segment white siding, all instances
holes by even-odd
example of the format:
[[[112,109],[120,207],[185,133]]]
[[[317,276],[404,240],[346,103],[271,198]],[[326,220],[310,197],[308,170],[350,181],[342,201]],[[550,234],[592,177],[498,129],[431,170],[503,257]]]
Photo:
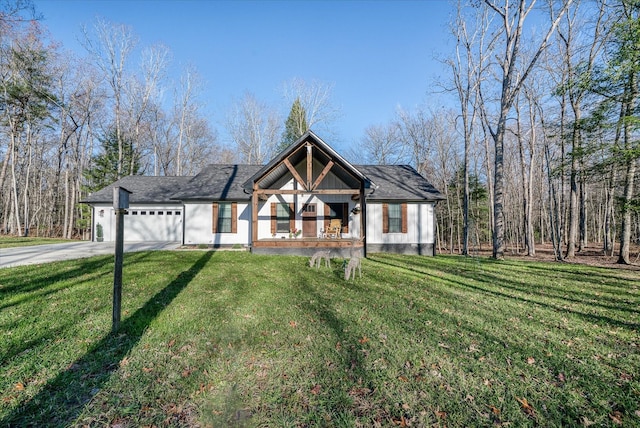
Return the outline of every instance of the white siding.
[[[259,204],[258,213],[258,239],[264,239],[273,238],[271,231],[271,203],[294,203],[295,215],[295,228],[302,230],[302,208],[304,204],[316,204],[316,211],[317,215],[316,222],[316,235],[320,235],[324,225],[324,215],[325,203],[335,202],[344,203],[348,203],[349,217],[349,233],[342,233],[342,238],[359,237],[359,216],[353,215],[350,211],[355,207],[355,202],[351,200],[349,196],[341,195],[321,195],[322,200],[316,195],[271,195],[268,200]],[[288,238],[288,233],[277,233],[275,238]],[[287,184],[292,186],[292,182]]]
[[[407,233],[383,233],[382,214],[382,203],[367,202],[367,242],[373,244],[431,244],[435,242],[434,225],[434,203],[407,203]]]
[[[212,202],[204,203],[185,203],[185,232],[184,245],[204,244],[217,246],[220,245],[249,245],[251,234],[251,224],[250,203],[242,202],[237,202],[237,233],[212,233]]]
[[[128,212],[124,217],[124,241],[132,242],[139,241],[172,241],[176,242],[181,240],[183,212],[181,205],[131,205],[127,211]],[[113,242],[116,238],[116,217],[112,205],[96,205],[94,209],[93,229],[94,233],[94,242],[96,237],[96,227],[98,223],[102,224],[104,241]]]

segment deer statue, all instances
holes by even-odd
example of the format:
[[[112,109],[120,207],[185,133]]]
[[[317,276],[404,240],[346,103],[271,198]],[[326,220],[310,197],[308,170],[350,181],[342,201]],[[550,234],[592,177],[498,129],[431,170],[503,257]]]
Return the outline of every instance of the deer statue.
[[[315,266],[318,270],[322,264],[322,260],[325,260],[326,267],[331,267],[331,261],[330,263],[331,255],[331,250],[326,250],[324,251],[318,251],[313,254],[309,262],[310,267]]]
[[[357,268],[361,277],[362,277],[361,262],[361,258],[359,257],[351,257],[346,265],[345,272],[345,280],[349,280],[351,276],[354,280],[355,279],[355,275],[356,269]]]
[[[362,253],[361,249],[356,252],[355,247],[356,242],[361,242],[365,239],[363,236],[360,240],[356,241],[352,241],[351,246],[349,250],[350,258],[348,262],[345,266],[345,280],[349,280],[351,276],[355,280],[355,273],[357,267],[360,277],[362,277],[362,270],[361,263]]]

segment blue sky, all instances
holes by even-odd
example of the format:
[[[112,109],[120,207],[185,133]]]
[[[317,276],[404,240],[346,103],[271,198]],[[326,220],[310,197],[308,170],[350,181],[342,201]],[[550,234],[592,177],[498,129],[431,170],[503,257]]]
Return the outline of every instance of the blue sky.
[[[200,98],[206,105],[205,112],[224,138],[221,124],[234,98],[239,99],[248,91],[267,104],[279,107],[286,117],[289,107],[283,102],[281,89],[284,83],[294,78],[333,84],[332,104],[340,109],[341,117],[332,125],[336,141],[326,141],[337,148],[345,149],[360,141],[367,126],[387,123],[393,116],[398,105],[410,110],[423,103],[435,106],[439,103],[434,82],[447,70],[435,59],[444,56],[452,45],[447,25],[455,8],[447,0],[417,1],[188,1],[36,0],[35,4],[52,39],[61,43],[63,48],[86,55],[78,42],[82,25],[91,26],[96,18],[131,26],[142,47],[160,43],[169,47],[173,54],[172,69],[176,75],[187,64],[193,64],[206,84]]]

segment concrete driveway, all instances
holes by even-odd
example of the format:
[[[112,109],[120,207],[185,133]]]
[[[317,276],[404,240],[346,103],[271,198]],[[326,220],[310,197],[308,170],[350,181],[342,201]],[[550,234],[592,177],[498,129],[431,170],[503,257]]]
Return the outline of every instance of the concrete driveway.
[[[99,255],[111,254],[115,256],[115,243],[111,242],[93,242],[81,241],[67,243],[30,246],[7,248],[0,249],[0,268],[32,264],[38,264],[56,261],[83,258]],[[124,252],[132,252],[154,250],[169,250],[177,248],[181,243],[176,242],[130,242],[124,244]]]

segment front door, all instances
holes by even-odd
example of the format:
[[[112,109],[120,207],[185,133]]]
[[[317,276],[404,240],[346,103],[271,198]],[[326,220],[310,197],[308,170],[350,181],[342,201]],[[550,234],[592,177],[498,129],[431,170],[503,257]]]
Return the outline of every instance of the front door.
[[[305,237],[317,237],[317,221],[316,204],[304,204],[302,211],[302,221],[303,219],[302,236]]]

